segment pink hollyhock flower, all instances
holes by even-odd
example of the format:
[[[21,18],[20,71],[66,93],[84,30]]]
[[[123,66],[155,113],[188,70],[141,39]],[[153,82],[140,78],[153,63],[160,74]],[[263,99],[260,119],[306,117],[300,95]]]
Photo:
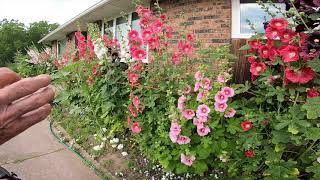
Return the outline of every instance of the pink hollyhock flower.
[[[182,163],[188,166],[192,166],[193,162],[194,160],[195,162],[196,158],[195,156],[188,157],[184,154],[182,152],[181,157],[181,163]]]
[[[182,109],[183,111],[185,107],[185,103],[182,103],[178,102],[177,108],[182,111]]]
[[[143,29],[145,30],[142,30],[142,37],[144,42],[148,42],[152,37],[153,34],[151,30],[147,29]]]
[[[180,135],[181,131],[181,126],[176,122],[172,122],[171,124],[170,133],[177,136]]]
[[[142,67],[137,63],[135,63],[131,65],[132,69],[136,70],[138,72],[142,72]]]
[[[236,112],[236,110],[232,108],[230,109],[225,113],[224,117],[227,118],[231,118],[235,116]]]
[[[248,57],[248,59],[249,63],[253,63],[257,61],[256,60],[257,58],[255,56],[252,56]]]
[[[221,103],[215,102],[215,110],[218,112],[225,112],[226,108],[227,110],[228,105],[225,103]]]
[[[196,84],[195,82],[194,92],[195,92],[199,91],[201,85],[198,81]]]
[[[281,31],[280,38],[283,43],[287,43],[286,44],[291,42],[296,35],[297,34],[293,31],[289,29],[284,30],[282,33]]]
[[[160,17],[161,20],[164,21],[167,19],[167,18],[166,14],[161,14]]]
[[[315,74],[315,73],[312,69],[308,67],[308,68],[305,67],[300,69],[296,72],[288,67],[285,71],[285,76],[290,82],[294,83],[298,83],[305,84],[312,80],[314,78]]]
[[[184,110],[182,114],[183,114],[184,118],[189,119],[187,120],[191,120],[195,115],[195,112],[193,110],[189,109],[188,110]]]
[[[226,81],[223,75],[218,75],[216,79],[216,82],[221,83],[225,83]]]
[[[178,103],[177,108],[180,110],[184,110],[185,106],[186,98],[183,94],[183,96],[180,96],[178,100]]]
[[[140,10],[138,14],[143,18],[150,19],[152,16],[152,11],[148,8],[144,8],[140,9]]]
[[[272,75],[268,77],[267,82],[267,83],[272,84],[273,84],[273,83],[277,78],[278,80],[278,76],[272,76]]]
[[[137,122],[136,122],[132,124],[131,129],[133,133],[138,134],[140,133],[142,129],[141,128],[139,123]]]
[[[128,34],[128,38],[130,41],[134,41],[138,39],[139,39],[139,33],[135,30],[131,30]]]
[[[207,90],[213,89],[212,88],[211,80],[208,78],[203,78],[202,87]]]
[[[148,27],[148,23],[149,23],[148,19],[144,18],[141,18],[139,24],[142,29],[146,29]]]
[[[266,70],[266,66],[265,63],[259,62],[254,62],[256,63],[252,63],[250,67],[250,71],[252,75],[257,76],[258,76]]]
[[[137,61],[141,61],[146,58],[147,54],[145,50],[141,49],[137,49],[139,50],[135,50],[133,56],[133,58],[137,60]]]
[[[178,136],[177,143],[180,145],[189,144],[191,140],[189,137],[185,136]]]
[[[286,29],[288,25],[288,21],[286,19],[282,18],[275,18],[271,19],[271,20],[269,24],[269,26],[279,31],[282,31]]]
[[[208,116],[200,116],[198,113],[197,115],[198,121],[204,123],[208,121]]]
[[[132,105],[129,105],[128,107],[130,112],[133,117],[137,117],[137,114]]]
[[[201,105],[199,105],[197,111],[197,116],[206,117],[209,115],[210,111],[210,109],[207,105],[203,104]]]
[[[163,27],[163,22],[159,20],[156,20],[153,25],[153,28],[154,32],[160,33],[161,31],[162,33]]]
[[[314,98],[320,96],[320,92],[315,88],[310,88],[312,89],[308,89],[307,92],[307,97],[310,98]]]
[[[184,94],[188,94],[187,95],[191,93],[192,89],[192,87],[191,86],[187,86],[184,90]]]
[[[110,46],[113,48],[119,48],[120,46],[120,44],[118,40],[116,39],[112,39],[110,43]]]
[[[206,92],[200,91],[202,92],[199,92],[197,96],[196,101],[200,102],[201,101],[205,98],[207,98],[207,97],[205,93]]]
[[[109,40],[108,35],[104,35],[103,38],[104,43],[105,47],[108,47],[109,45]]]
[[[190,33],[188,33],[187,36],[188,41],[191,42],[193,41],[193,35]]]
[[[260,45],[260,42],[257,40],[252,40],[248,42],[252,50],[253,49],[258,49]]]
[[[198,71],[197,71],[194,76],[197,81],[201,81],[203,77],[204,76],[202,72]]]
[[[215,102],[222,103],[226,103],[228,101],[228,97],[226,96],[224,92],[220,91],[215,95]]]
[[[171,132],[169,134],[170,139],[173,143],[177,143],[178,136],[174,134]]]
[[[170,26],[169,25],[166,29],[166,34],[167,38],[171,39],[173,36],[173,28]]]
[[[233,97],[234,95],[234,90],[232,88],[228,87],[223,87],[221,91],[225,96],[229,98],[229,97]]]
[[[94,46],[92,41],[90,37],[88,37],[87,43],[88,49],[89,47],[90,52],[94,53]]]
[[[154,50],[155,49],[159,49],[160,45],[160,39],[158,38],[151,38],[148,42],[148,44],[151,50],[152,48]]]
[[[241,125],[242,129],[246,132],[252,129],[253,125],[251,121],[248,120],[241,123]]]
[[[269,26],[266,30],[266,37],[269,39],[275,39],[280,37],[280,34],[278,30],[274,28],[270,27]]]
[[[130,116],[127,116],[127,124],[130,125],[131,124],[131,120]]]
[[[245,157],[250,158],[254,157],[255,155],[254,151],[253,150],[249,150],[245,152]]]
[[[132,100],[134,105],[137,109],[139,109],[140,103],[141,103],[139,97],[137,96],[133,96]]]
[[[203,137],[204,136],[208,135],[211,131],[210,128],[206,127],[198,127],[197,130],[198,135]]]
[[[188,55],[191,56],[193,52],[193,48],[191,44],[187,43],[183,44],[183,45],[181,49],[181,53],[182,51],[183,53]]]
[[[194,118],[193,120],[193,124],[198,127],[203,127],[204,126],[204,122],[201,122],[198,118]]]
[[[137,83],[138,79],[138,75],[129,71],[128,72],[129,81],[133,84]]]
[[[294,46],[290,45],[287,46],[280,51],[280,55],[281,55],[283,60],[285,63],[292,62],[299,60],[299,47]]]
[[[175,66],[176,65],[180,64],[180,53],[176,52],[174,53],[173,53],[172,58],[172,62]]]

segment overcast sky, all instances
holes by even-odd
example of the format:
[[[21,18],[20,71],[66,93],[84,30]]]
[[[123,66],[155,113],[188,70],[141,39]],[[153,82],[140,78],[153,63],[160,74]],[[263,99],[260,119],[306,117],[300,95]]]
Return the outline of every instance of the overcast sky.
[[[64,23],[80,13],[101,0],[1,0],[0,11],[0,19],[13,19],[18,20],[26,24],[37,21],[46,20],[52,23],[58,22],[60,25]]]

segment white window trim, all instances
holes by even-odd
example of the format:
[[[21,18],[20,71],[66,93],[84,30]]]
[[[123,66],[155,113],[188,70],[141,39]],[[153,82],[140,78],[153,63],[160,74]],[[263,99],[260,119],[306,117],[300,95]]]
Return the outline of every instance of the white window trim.
[[[252,33],[248,34],[244,34],[240,32],[240,19],[241,15],[240,8],[240,0],[231,0],[232,2],[232,38],[237,39],[235,38],[248,39],[253,35],[255,35]]]

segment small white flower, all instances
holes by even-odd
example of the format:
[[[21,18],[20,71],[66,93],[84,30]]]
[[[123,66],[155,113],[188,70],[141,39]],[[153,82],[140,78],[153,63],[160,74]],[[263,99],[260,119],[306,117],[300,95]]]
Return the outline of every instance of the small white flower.
[[[97,134],[94,134],[94,137],[97,137]]]
[[[102,128],[103,132],[107,132],[107,129],[106,128]]]
[[[119,139],[117,138],[113,138],[113,142],[115,143],[119,143]]]
[[[121,156],[125,156],[124,157],[128,155],[128,154],[129,153],[125,152],[120,153],[123,155]]]
[[[105,137],[103,137],[102,140],[105,141],[108,139]]]
[[[113,143],[112,148],[116,148],[117,146],[118,145],[114,144]]]
[[[122,150],[124,146],[123,144],[119,144],[117,148],[119,149],[117,150]]]
[[[320,163],[320,157],[317,158],[318,163]]]
[[[93,149],[95,151],[99,151],[103,148],[100,147],[100,145],[96,145],[98,146],[94,146]]]
[[[110,141],[110,144],[114,144],[114,142],[112,138]]]

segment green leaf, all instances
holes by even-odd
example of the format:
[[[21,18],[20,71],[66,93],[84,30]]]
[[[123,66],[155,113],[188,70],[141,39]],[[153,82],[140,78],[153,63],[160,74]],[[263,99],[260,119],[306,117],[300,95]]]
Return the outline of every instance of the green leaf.
[[[252,47],[248,44],[247,44],[243,46],[238,50],[250,50],[251,48]]]
[[[320,139],[320,128],[314,127],[310,128],[309,127],[305,134],[306,138],[306,139],[315,141],[319,139]]]
[[[320,97],[314,97],[316,98],[311,98],[307,99],[307,102],[302,106],[302,110],[303,109],[307,111],[307,118],[310,119],[315,119],[319,117],[320,117]]]
[[[176,170],[177,174],[187,173],[186,172],[188,171],[188,167],[187,166],[182,164],[178,164]]]
[[[194,169],[195,167],[195,172],[200,175],[202,176],[204,173],[205,172],[208,170],[207,162],[205,161],[196,161],[193,165]]]
[[[280,130],[289,125],[290,123],[290,121],[285,121],[287,122],[282,122],[277,124],[275,127],[276,130]]]
[[[312,13],[314,14],[310,14],[309,17],[310,18],[315,21],[319,19],[320,17],[320,13]]]
[[[319,59],[315,59],[313,60],[308,62],[308,66],[312,68],[314,71],[319,72],[320,72],[320,59],[318,58]]]

